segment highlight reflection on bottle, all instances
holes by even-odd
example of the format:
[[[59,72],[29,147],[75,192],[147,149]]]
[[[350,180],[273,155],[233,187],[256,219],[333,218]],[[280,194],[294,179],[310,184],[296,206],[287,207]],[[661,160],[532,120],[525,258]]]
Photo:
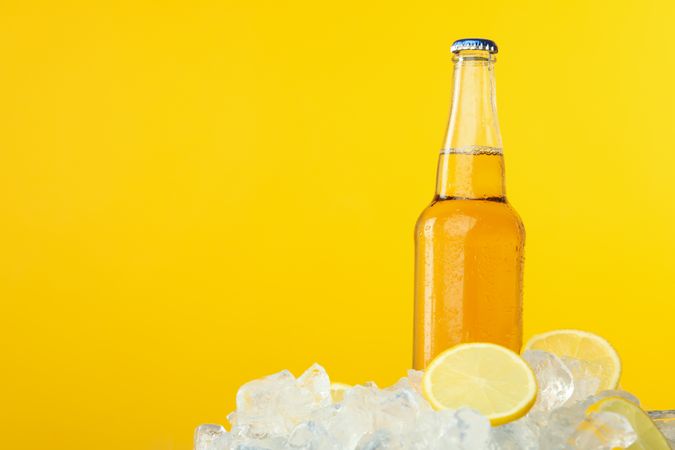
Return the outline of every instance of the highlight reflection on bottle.
[[[496,46],[492,41],[481,39],[463,39],[455,42],[452,47],[455,65],[451,113],[444,147],[439,157],[436,191],[433,201],[420,215],[415,228],[415,275],[414,368],[422,369],[440,352],[461,342],[493,342],[519,352],[522,342],[522,281],[525,231],[520,217],[507,201],[505,194],[503,154],[496,107],[494,69]]]

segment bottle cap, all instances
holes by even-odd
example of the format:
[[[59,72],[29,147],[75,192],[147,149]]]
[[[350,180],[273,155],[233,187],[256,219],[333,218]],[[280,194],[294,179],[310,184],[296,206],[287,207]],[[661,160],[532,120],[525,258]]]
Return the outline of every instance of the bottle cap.
[[[469,38],[465,39],[456,40],[452,45],[450,50],[454,53],[464,50],[485,50],[492,54],[496,54],[498,52],[498,48],[495,42],[491,40],[479,38]]]

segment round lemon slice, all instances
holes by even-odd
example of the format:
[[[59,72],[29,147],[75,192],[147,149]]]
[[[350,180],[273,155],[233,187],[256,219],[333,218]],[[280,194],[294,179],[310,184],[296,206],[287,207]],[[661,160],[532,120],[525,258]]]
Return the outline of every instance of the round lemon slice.
[[[555,354],[556,356],[574,358],[588,364],[588,370],[600,379],[599,391],[617,389],[621,373],[621,363],[617,352],[605,339],[592,333],[578,330],[556,330],[533,336],[526,344],[523,350],[540,350]]]
[[[648,415],[635,404],[621,397],[607,397],[596,402],[588,408],[587,413],[602,412],[610,412],[619,414],[627,419],[637,434],[637,441],[630,446],[627,450],[670,450],[670,447],[665,437],[651,420]]]
[[[469,343],[458,345],[438,355],[430,364],[424,374],[422,384],[423,394],[435,409],[456,409],[462,407],[472,408],[487,417],[493,425],[500,425],[521,417],[527,413],[534,403],[537,393],[536,379],[531,369],[519,355],[506,348],[494,344],[484,343]]]
[[[335,403],[341,403],[344,398],[345,391],[351,388],[352,386],[344,383],[332,382],[330,388],[330,393],[334,404]]]

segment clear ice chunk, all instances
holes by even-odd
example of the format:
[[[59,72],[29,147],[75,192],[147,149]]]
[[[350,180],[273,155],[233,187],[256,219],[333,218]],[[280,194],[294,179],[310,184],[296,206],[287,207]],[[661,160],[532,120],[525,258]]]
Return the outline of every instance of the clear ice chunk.
[[[493,437],[497,445],[497,448],[501,450],[539,450],[539,429],[534,421],[528,418],[524,418],[519,420],[500,426],[494,428],[493,433]]]
[[[569,441],[576,431],[578,425],[584,421],[586,417],[585,412],[586,408],[583,404],[577,403],[571,406],[564,406],[554,410],[549,413],[531,415],[530,419],[534,421],[539,431],[539,448],[543,450],[564,449],[569,448]]]
[[[611,450],[617,448],[627,448],[633,444],[637,438],[637,434],[627,419],[621,415],[610,412],[601,412],[592,414],[588,417],[582,423],[578,425],[576,430],[570,439],[570,443],[574,448],[592,450]]]
[[[456,433],[458,437],[459,448],[467,450],[476,449],[489,449],[491,442],[491,428],[490,423],[485,417],[473,410],[465,408],[455,411],[456,425]]]
[[[528,350],[523,355],[523,357],[532,369],[536,376],[539,389],[534,410],[549,411],[562,406],[572,397],[575,389],[573,375],[561,359],[551,353],[535,350]]]
[[[294,397],[297,386],[294,376],[288,371],[284,371],[246,383],[239,390],[236,397],[237,410],[227,418],[233,426],[232,433],[238,436],[260,439],[276,436],[285,435],[292,429],[293,425],[286,412],[286,399]]]
[[[232,433],[252,438],[259,439],[278,436],[287,436],[298,424],[309,420],[312,413],[315,409],[331,404],[330,381],[324,369],[316,363],[297,379],[288,371],[283,371],[245,384],[239,389],[236,400],[237,411],[231,414],[228,418],[233,427]]]
[[[194,450],[224,450],[228,448],[231,440],[229,435],[223,426],[212,424],[204,424],[197,427],[194,437]]]
[[[400,442],[396,442],[394,434],[389,430],[384,429],[364,435],[356,447],[356,450],[383,450],[387,449],[396,450],[404,450]]]
[[[291,433],[286,444],[289,449],[314,450],[340,450],[340,448],[335,440],[333,440],[323,426],[312,421],[302,423],[295,428]]]
[[[584,402],[587,406],[598,401],[601,399],[609,397],[620,397],[625,399],[633,403],[638,406],[640,405],[639,399],[632,394],[628,392],[620,390],[605,390],[607,391],[602,391],[595,395],[585,400]]]
[[[422,382],[423,372],[415,370],[408,370],[407,377],[401,378],[398,382],[387,389],[392,390],[408,389],[414,391],[420,395],[422,395]]]
[[[600,386],[600,379],[594,374],[598,372],[594,370],[593,363],[571,358],[560,358],[571,373],[574,380],[574,391],[569,401],[571,403],[575,403],[583,401],[589,397],[598,393]]]
[[[314,364],[297,379],[297,384],[299,388],[310,396],[312,405],[317,406],[325,406],[331,403],[330,384],[330,380],[324,368],[318,364]]]

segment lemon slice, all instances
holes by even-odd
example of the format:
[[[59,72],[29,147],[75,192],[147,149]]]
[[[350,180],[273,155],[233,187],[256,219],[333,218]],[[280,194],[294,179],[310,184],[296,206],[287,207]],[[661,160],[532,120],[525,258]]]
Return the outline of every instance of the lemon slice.
[[[332,382],[330,388],[330,392],[332,399],[334,403],[341,403],[344,398],[345,391],[351,388],[352,386],[347,384],[336,382]]]
[[[619,414],[626,418],[632,426],[638,436],[637,441],[628,448],[628,450],[670,450],[670,447],[665,437],[651,420],[648,415],[635,404],[621,397],[606,397],[589,406],[587,413],[602,412],[610,412]]]
[[[555,354],[556,356],[574,358],[587,363],[589,371],[600,379],[599,391],[617,389],[621,373],[621,362],[615,349],[603,338],[592,333],[578,330],[557,330],[533,336],[526,344],[523,350],[540,350]]]
[[[521,417],[527,413],[534,403],[537,392],[537,386],[534,374],[528,365],[520,356],[508,349],[494,344],[484,343],[469,343],[458,345],[438,355],[430,364],[424,374],[422,384],[423,394],[435,409],[456,409],[462,407],[472,408],[487,417],[493,425],[500,425]]]

